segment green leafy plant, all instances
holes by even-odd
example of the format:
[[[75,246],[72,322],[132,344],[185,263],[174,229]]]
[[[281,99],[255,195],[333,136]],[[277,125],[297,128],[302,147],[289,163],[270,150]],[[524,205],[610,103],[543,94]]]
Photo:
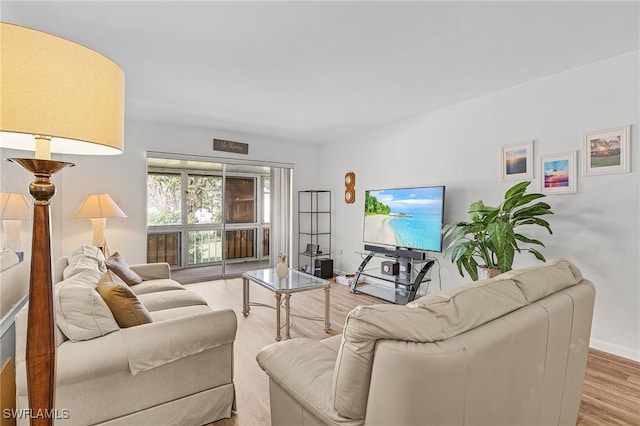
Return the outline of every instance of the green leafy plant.
[[[532,202],[546,196],[538,193],[525,193],[531,181],[524,181],[513,186],[505,192],[504,201],[497,207],[486,206],[482,201],[477,201],[471,204],[469,211],[470,222],[458,222],[445,225],[442,231],[444,238],[452,237],[445,251],[445,255],[452,248],[451,261],[456,264],[460,274],[464,276],[463,267],[474,281],[478,279],[477,267],[482,266],[490,268],[499,268],[502,273],[511,270],[515,254],[525,250],[531,253],[540,261],[545,261],[544,256],[537,250],[530,246],[534,245],[545,246],[541,241],[529,238],[516,231],[518,227],[525,225],[535,225],[543,227],[552,235],[549,223],[538,216],[552,214],[549,204],[539,201],[531,205]],[[526,244],[525,248],[519,245]]]

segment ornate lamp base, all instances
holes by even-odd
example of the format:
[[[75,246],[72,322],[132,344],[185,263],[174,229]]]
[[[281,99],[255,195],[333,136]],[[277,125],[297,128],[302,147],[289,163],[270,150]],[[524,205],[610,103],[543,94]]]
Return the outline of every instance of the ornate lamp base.
[[[53,419],[46,413],[53,413],[55,398],[56,370],[56,352],[55,313],[53,293],[50,204],[50,200],[55,193],[55,187],[50,180],[51,175],[63,168],[75,164],[66,162],[28,158],[12,158],[8,160],[20,165],[35,175],[35,181],[28,187],[34,199],[34,205],[28,322],[27,331],[26,358],[27,382],[30,408],[33,413],[43,413],[43,416],[32,416],[30,425],[53,425]]]

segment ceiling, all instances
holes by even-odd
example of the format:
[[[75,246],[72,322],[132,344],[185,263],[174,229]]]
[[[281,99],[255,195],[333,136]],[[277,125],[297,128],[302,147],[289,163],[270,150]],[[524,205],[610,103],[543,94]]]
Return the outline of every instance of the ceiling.
[[[619,2],[517,2],[351,1],[316,2],[176,1],[41,2],[1,0],[2,20],[49,32],[83,44],[115,60],[126,74],[126,117],[130,119],[211,128],[285,141],[318,143],[336,140],[386,123],[435,110],[542,77],[640,49],[640,2]]]

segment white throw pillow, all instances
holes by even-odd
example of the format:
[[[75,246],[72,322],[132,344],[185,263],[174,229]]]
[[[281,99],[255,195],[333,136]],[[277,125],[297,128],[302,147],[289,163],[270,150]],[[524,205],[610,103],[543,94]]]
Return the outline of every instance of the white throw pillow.
[[[103,273],[95,270],[85,270],[74,275],[70,278],[58,283],[55,287],[56,319],[58,326],[67,338],[73,341],[89,340],[119,330],[118,326],[109,308],[97,291],[97,284]]]
[[[97,247],[90,245],[81,246],[70,254],[69,257],[80,256],[89,258],[93,259],[98,262],[101,268],[105,267],[104,263],[105,259],[104,255],[101,249]]]
[[[86,270],[91,270],[103,273],[107,270],[103,253],[99,248],[87,245],[83,245],[70,254],[68,260],[68,265],[63,272],[63,279],[66,280],[74,275]]]

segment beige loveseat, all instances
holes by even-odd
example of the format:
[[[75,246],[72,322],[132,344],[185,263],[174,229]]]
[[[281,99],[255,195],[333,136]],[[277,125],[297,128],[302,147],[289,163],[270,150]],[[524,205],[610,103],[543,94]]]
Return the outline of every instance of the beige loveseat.
[[[595,291],[592,283],[584,279],[578,269],[566,259],[555,259],[539,266],[508,272],[497,277],[425,296],[405,306],[391,305],[360,306],[349,313],[343,335],[320,342],[302,338],[266,346],[257,356],[258,362],[270,377],[270,397],[272,425],[475,425],[576,425],[586,364]]]
[[[58,325],[57,350],[56,425],[203,425],[230,416],[235,400],[233,377],[233,345],[237,327],[236,316],[232,310],[211,311],[204,299],[170,279],[169,265],[164,263],[129,266],[143,281],[130,287],[147,310],[153,322],[121,329],[96,288],[98,281],[105,276],[104,258],[99,250],[86,245],[57,262],[54,268],[57,283],[55,287],[56,320]],[[18,411],[29,408],[26,384],[25,345],[27,306],[16,317],[17,353],[16,374]],[[28,419],[23,418],[18,424],[28,424]]]

